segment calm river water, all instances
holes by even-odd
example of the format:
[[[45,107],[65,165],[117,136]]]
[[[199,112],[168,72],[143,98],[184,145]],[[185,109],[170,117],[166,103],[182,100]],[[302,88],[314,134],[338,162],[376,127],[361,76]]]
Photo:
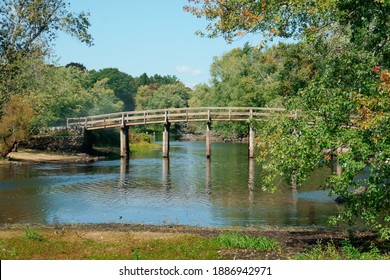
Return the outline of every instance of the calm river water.
[[[280,190],[271,194],[261,190],[262,183],[261,168],[256,162],[247,159],[247,144],[227,143],[212,143],[212,160],[207,160],[205,156],[205,144],[201,142],[171,142],[170,161],[162,159],[160,151],[154,151],[132,157],[127,165],[120,160],[102,161],[86,164],[42,164],[19,166],[0,166],[0,223],[42,223],[46,224],[77,223],[138,223],[162,225],[167,224],[177,224],[202,226],[326,226],[329,215],[337,213],[338,207],[333,197],[329,197],[326,191],[318,190],[329,170],[320,170],[314,173],[310,181],[294,193],[282,181]]]

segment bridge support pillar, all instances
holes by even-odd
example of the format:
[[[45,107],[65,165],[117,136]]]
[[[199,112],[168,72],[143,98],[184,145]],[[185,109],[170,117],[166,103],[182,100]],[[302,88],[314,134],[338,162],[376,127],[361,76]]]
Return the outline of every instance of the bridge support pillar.
[[[89,154],[92,152],[93,144],[93,139],[92,132],[88,130],[84,129],[83,132],[83,139],[82,148],[82,152]]]
[[[331,169],[333,174],[337,175],[341,175],[342,171],[342,167],[339,161],[339,155],[343,153],[345,153],[349,151],[349,148],[344,146],[339,146],[331,155],[331,159],[332,167]]]
[[[169,140],[169,136],[170,124],[171,123],[168,122],[164,123],[163,140],[163,146],[162,148],[163,158],[168,158],[169,156],[169,151],[170,147]]]
[[[207,126],[206,131],[206,157],[209,158],[211,157],[211,121],[208,121],[206,125]]]
[[[125,127],[121,127],[120,132],[120,154],[121,158],[128,159],[129,159],[130,155],[129,135],[129,127],[127,126],[123,126]]]
[[[342,171],[342,166],[340,165],[339,158],[339,154],[341,153],[341,149],[339,147],[333,154],[332,152],[331,159],[331,167],[332,174],[339,175],[341,175]]]
[[[332,165],[331,171],[332,169],[332,174],[339,175],[341,175],[342,171],[342,168],[339,162],[338,156],[337,154],[333,154],[331,157],[332,164],[331,167]]]
[[[249,125],[248,148],[248,154],[249,158],[254,158],[254,147],[255,137],[255,133],[252,126],[250,125]]]

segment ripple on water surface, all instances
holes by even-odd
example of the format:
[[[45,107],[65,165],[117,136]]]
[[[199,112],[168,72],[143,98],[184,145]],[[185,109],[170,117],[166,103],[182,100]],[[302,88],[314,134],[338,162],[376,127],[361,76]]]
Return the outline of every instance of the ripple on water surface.
[[[320,183],[307,187],[295,194],[285,187],[275,194],[263,192],[261,168],[254,162],[247,162],[247,144],[213,143],[211,161],[205,158],[204,142],[172,142],[170,160],[162,160],[160,151],[131,158],[129,164],[119,160],[105,161],[83,164],[43,164],[15,167],[0,167],[0,222],[82,223],[123,222],[155,224],[177,223],[190,225],[211,226],[233,226],[299,225],[326,224],[326,217],[337,212],[337,208],[328,196],[317,188]]]

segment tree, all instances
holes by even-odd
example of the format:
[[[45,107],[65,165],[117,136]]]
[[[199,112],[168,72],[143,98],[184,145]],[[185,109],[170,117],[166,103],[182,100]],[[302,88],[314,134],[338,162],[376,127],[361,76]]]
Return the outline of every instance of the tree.
[[[193,0],[188,0],[192,5],[186,5],[183,9],[199,17],[204,17],[210,22],[206,28],[207,34],[202,31],[196,32],[203,36],[214,38],[222,35],[229,42],[248,33],[262,33],[263,35],[271,38],[276,36],[284,38],[299,37],[303,35],[307,32],[314,32],[318,27],[322,30],[333,22],[337,1],[330,0],[324,1],[310,1],[288,0],[275,1],[271,0],[258,0],[252,1],[230,0],[223,1],[219,0],[209,0],[205,1]]]
[[[166,75],[167,76],[162,76],[158,74],[156,74],[152,76],[149,77],[146,73],[143,73],[142,75],[135,79],[135,84],[137,88],[141,86],[155,84],[161,84],[159,85],[168,84],[173,84],[178,83],[180,82],[176,76]]]
[[[190,97],[191,89],[186,87],[182,82],[176,82],[172,84],[163,84],[161,85],[157,83],[141,86],[138,88],[135,100],[136,100],[136,110],[166,109],[173,108],[177,108],[188,107],[188,101]],[[155,126],[150,126],[150,129],[157,131],[162,129],[162,126],[158,125],[154,125]],[[182,126],[181,124],[174,124],[171,130],[180,130]]]
[[[25,101],[23,97],[19,96],[12,96],[6,106],[4,110],[4,114],[0,121],[0,156],[5,157],[9,153],[15,148],[17,147],[19,141],[26,138],[29,134],[29,129],[32,121],[33,111],[30,105]]]
[[[136,97],[137,110],[154,109],[179,108],[188,106],[188,102],[191,90],[181,83],[161,85],[155,83],[147,86],[142,86],[138,89]]]
[[[116,97],[120,99],[124,104],[124,110],[128,111],[132,111],[135,107],[135,103],[134,99],[136,92],[135,82],[133,77],[126,73],[122,72],[115,68],[107,68],[97,71],[93,71],[95,70],[90,71],[90,86],[94,85],[98,81],[103,79],[107,79],[106,86],[114,91]]]
[[[107,86],[108,78],[96,81],[92,86],[86,85],[90,80],[90,75],[88,71],[84,71],[74,67],[57,67],[47,66],[42,62],[42,71],[36,80],[34,85],[30,85],[24,95],[28,101],[29,99],[35,112],[33,120],[33,126],[38,128],[56,124],[63,124],[66,118],[108,113],[123,111],[123,102],[116,97],[113,90]]]
[[[36,52],[46,55],[49,50],[50,43],[56,38],[58,29],[65,32],[90,45],[92,44],[92,36],[87,32],[90,25],[88,19],[88,14],[82,12],[78,14],[69,11],[67,3],[63,0],[5,0],[0,3],[0,17],[1,21],[0,28],[1,32],[0,55],[2,64],[10,63],[19,57]]]
[[[77,38],[88,45],[92,45],[92,36],[87,32],[90,25],[87,14],[83,12],[77,14],[70,12],[68,4],[63,0],[5,0],[0,3],[0,120],[3,142],[2,157],[9,151],[9,143],[7,139],[12,139],[13,144],[23,137],[31,132],[30,126],[39,123],[52,121],[59,116],[58,112],[54,114],[53,109],[59,107],[58,99],[54,101],[49,93],[58,93],[51,90],[56,87],[50,77],[56,76],[52,67],[43,62],[50,55],[51,45],[57,36],[57,32],[61,31]],[[15,115],[15,117],[27,121],[10,120],[10,114],[17,114],[23,111],[25,109],[28,120],[23,118],[24,116]],[[45,117],[40,109],[46,109],[47,102],[51,103],[46,111],[51,113]],[[15,103],[18,98],[23,99],[23,103],[16,107]],[[35,112],[34,116],[29,116],[30,109]],[[27,103],[32,105],[27,108]],[[12,129],[7,128],[12,124]],[[44,96],[49,97],[45,101]],[[66,107],[66,103],[60,104]],[[9,137],[9,132],[13,133]]]
[[[343,171],[340,176],[329,176],[328,185],[332,192],[345,198],[345,208],[333,221],[353,223],[360,220],[366,225],[378,231],[384,239],[390,239],[390,174],[389,161],[390,157],[389,120],[390,115],[388,82],[390,45],[390,0],[303,1],[271,1],[209,0],[205,1],[189,0],[194,5],[184,8],[198,16],[203,16],[211,22],[207,28],[209,37],[223,36],[229,41],[246,33],[260,32],[269,37],[296,38],[307,48],[314,50],[316,64],[315,73],[310,80],[306,80],[296,96],[290,96],[285,106],[290,110],[300,109],[299,118],[279,118],[263,123],[261,139],[264,152],[271,151],[265,165],[270,174],[281,174],[298,184],[307,178],[309,172],[321,164],[329,163],[330,154],[323,155],[324,149],[335,152],[343,147],[344,153],[338,155]],[[366,179],[357,180],[356,175],[366,167],[371,171]]]
[[[55,40],[58,31],[62,31],[75,37],[88,45],[92,45],[92,38],[88,31],[90,24],[88,20],[88,14],[82,12],[78,14],[69,11],[68,6],[64,0],[8,0],[0,2],[0,108],[5,104],[10,95],[15,94],[15,76],[22,70],[18,68],[26,59],[43,59],[49,54],[51,43]]]
[[[211,82],[210,86],[204,85],[196,87],[191,95],[190,104],[198,106],[241,106],[264,107],[283,107],[287,99],[297,95],[300,89],[304,88],[315,75],[318,63],[313,60],[313,51],[301,43],[291,44],[280,43],[277,45],[267,48],[252,47],[247,44],[242,48],[236,48],[220,57],[215,57],[210,68],[211,76]],[[217,123],[213,127],[214,131],[221,136],[246,136],[248,131],[246,124],[239,124]]]
[[[213,106],[215,93],[214,92],[214,87],[210,86],[206,84],[197,84],[193,90],[190,95],[189,104],[190,107],[196,107]]]
[[[78,69],[82,71],[86,71],[87,69],[83,64],[74,62],[70,62],[72,63],[69,63],[65,66],[66,68],[73,67]]]
[[[90,104],[87,108],[85,115],[89,115],[106,114],[118,112],[123,111],[124,107],[124,103],[117,97],[115,95],[114,91],[107,86],[108,79],[103,79],[96,82],[93,87],[89,90]]]

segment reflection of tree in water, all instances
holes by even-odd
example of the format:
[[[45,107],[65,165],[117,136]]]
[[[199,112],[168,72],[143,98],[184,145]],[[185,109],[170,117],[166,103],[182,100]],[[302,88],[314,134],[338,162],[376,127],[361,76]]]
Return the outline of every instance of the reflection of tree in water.
[[[308,223],[313,225],[317,224],[318,219],[317,214],[317,209],[313,204],[309,204],[308,215]]]
[[[42,178],[36,177],[32,180],[30,180],[33,166],[9,165],[7,166],[0,166],[0,223],[14,223],[23,222],[46,223],[46,213],[49,203],[41,193],[45,183]]]
[[[295,188],[291,188],[291,197],[288,204],[290,216],[289,217],[289,222],[292,223],[297,223],[298,217],[298,208],[297,210],[298,199],[297,194],[298,196],[298,190]]]
[[[130,159],[130,162],[104,161],[91,164],[52,165],[46,164],[13,167],[5,166],[0,167],[0,211],[0,222],[8,222],[7,217],[14,218],[16,222],[24,221],[46,223],[55,216],[64,223],[78,216],[79,211],[83,211],[82,215],[86,222],[100,215],[99,221],[106,222],[105,211],[116,218],[116,210],[121,216],[127,212],[128,216],[135,215],[137,221],[142,221],[144,213],[148,212],[148,219],[152,220],[162,213],[153,214],[156,209],[163,205],[173,217],[188,210],[189,217],[198,216],[200,221],[204,219],[215,223],[235,226],[256,225],[306,225],[325,222],[327,215],[336,213],[331,206],[325,206],[320,203],[313,203],[301,197],[302,193],[310,191],[307,186],[298,189],[299,195],[294,197],[289,188],[282,189],[272,194],[261,190],[262,182],[261,166],[255,161],[247,159],[247,144],[225,144],[213,143],[213,154],[211,159],[206,160],[203,143],[180,143],[181,150],[174,147],[171,159],[161,159],[161,152],[148,158],[140,158]],[[194,204],[197,210],[187,207]],[[186,223],[186,217],[182,218],[181,223]],[[174,206],[170,211],[170,206]]]
[[[323,225],[327,225],[327,217],[336,213],[336,208],[328,203],[314,203],[300,199],[297,194],[303,189],[306,191],[315,190],[322,184],[326,177],[328,170],[319,170],[311,177],[312,181],[297,190],[291,190],[286,184],[274,193],[265,192],[261,190],[262,175],[261,172],[261,166],[254,161],[246,159],[248,165],[244,164],[244,159],[232,158],[232,161],[224,160],[225,165],[215,164],[212,171],[213,179],[213,193],[211,197],[214,205],[221,208],[213,208],[214,214],[219,220],[223,216],[225,220],[231,220],[233,225],[239,226],[243,224],[264,225],[288,225],[295,226],[314,225],[318,224]],[[244,188],[242,182],[247,182],[247,187]],[[242,167],[247,165],[247,170]]]

